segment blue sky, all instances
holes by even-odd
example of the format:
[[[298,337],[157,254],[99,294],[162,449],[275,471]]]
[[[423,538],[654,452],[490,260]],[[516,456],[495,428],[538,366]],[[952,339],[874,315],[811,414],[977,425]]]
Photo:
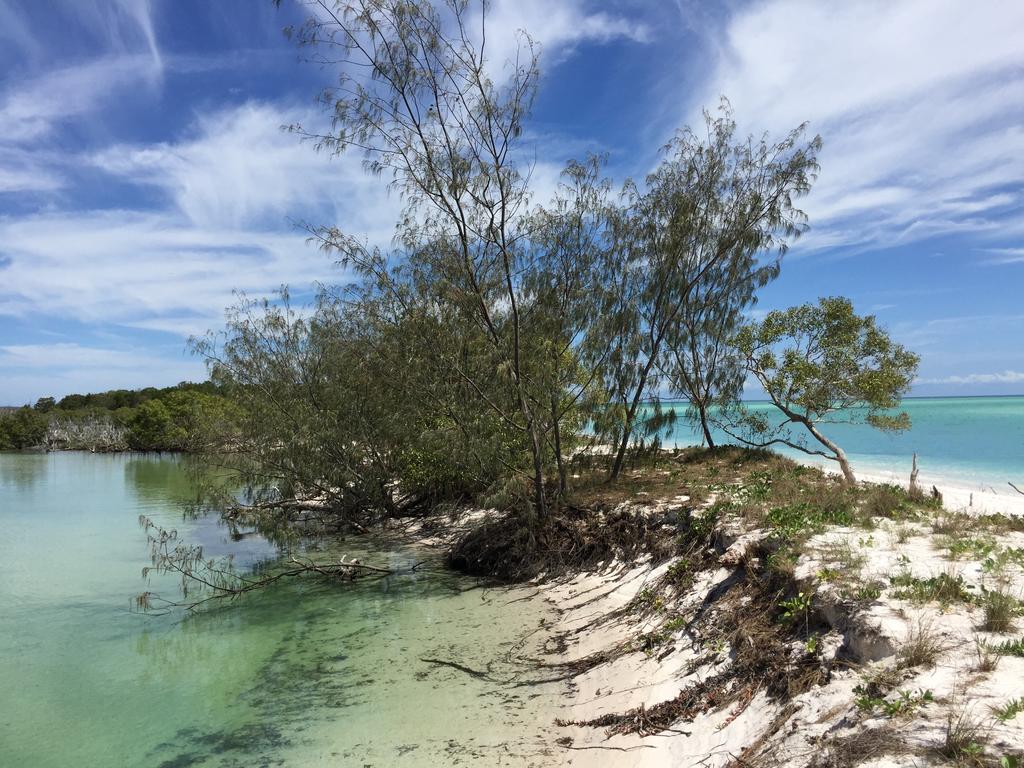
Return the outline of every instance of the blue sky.
[[[743,130],[780,134],[805,120],[825,139],[819,183],[804,204],[813,228],[788,255],[780,279],[763,292],[758,311],[845,293],[923,357],[915,395],[1024,393],[1024,44],[1024,2],[921,0],[826,3],[809,0],[710,3],[697,0],[494,0],[489,35],[492,52],[510,51],[518,28],[528,29],[542,46],[543,81],[527,138],[537,159],[537,195],[550,190],[564,161],[593,150],[610,152],[610,174],[643,177],[674,128],[699,120],[700,109],[728,96]],[[322,120],[313,99],[330,74],[302,61],[280,30],[301,15],[287,0],[276,10],[269,0],[0,0],[0,403],[15,404],[67,392],[167,384],[204,377],[202,363],[185,353],[185,338],[219,326],[235,290],[262,296],[287,282],[300,294],[318,280],[338,280],[337,269],[296,231],[294,220],[333,224],[385,244],[400,206],[379,181],[363,175],[358,157],[326,158],[279,127]]]

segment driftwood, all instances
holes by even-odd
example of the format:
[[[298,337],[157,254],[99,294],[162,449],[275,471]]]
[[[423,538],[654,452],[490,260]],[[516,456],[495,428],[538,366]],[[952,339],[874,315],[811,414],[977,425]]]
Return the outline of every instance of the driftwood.
[[[1012,489],[1013,488],[1017,493],[1024,495],[1024,491],[1013,483],[1012,482],[1008,482],[1008,483]]]

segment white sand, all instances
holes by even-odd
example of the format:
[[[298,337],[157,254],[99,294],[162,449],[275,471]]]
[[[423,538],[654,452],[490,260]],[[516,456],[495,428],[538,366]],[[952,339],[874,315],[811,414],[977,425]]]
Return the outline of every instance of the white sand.
[[[798,577],[816,582],[815,605],[833,620],[834,629],[820,639],[823,656],[833,655],[841,645],[861,659],[836,664],[829,680],[790,701],[791,713],[759,691],[752,700],[706,712],[657,735],[607,735],[603,728],[570,726],[556,730],[572,741],[560,746],[562,764],[576,767],[727,766],[754,744],[771,749],[771,765],[807,766],[834,739],[882,728],[898,733],[909,754],[876,756],[863,764],[881,767],[941,764],[936,751],[944,740],[948,721],[963,715],[979,722],[988,753],[996,758],[1024,749],[1024,713],[1005,723],[997,721],[990,710],[1024,694],[1024,658],[1003,657],[996,672],[977,671],[976,641],[996,642],[1020,636],[1020,632],[997,636],[979,630],[983,609],[962,603],[944,608],[934,603],[918,607],[886,593],[859,614],[839,594],[840,586],[815,579],[839,543],[864,556],[862,573],[844,573],[843,584],[878,578],[888,587],[890,576],[904,569],[921,579],[945,573],[961,575],[972,592],[1000,587],[1019,597],[1024,595],[1024,572],[1017,564],[1006,569],[1001,583],[976,560],[951,561],[929,526],[881,521],[876,531],[836,529],[814,539],[798,567]],[[650,654],[639,651],[625,652],[571,680],[569,692],[555,701],[561,720],[584,720],[672,700],[680,691],[730,664],[727,649],[715,655],[701,639],[680,631]],[[562,635],[567,643],[561,660],[580,660],[595,652],[612,649],[656,627],[633,612],[621,610],[669,567],[668,562],[657,568],[646,566],[581,575],[567,582],[543,587],[541,592],[561,614],[548,636]],[[888,701],[905,691],[913,698],[928,690],[931,699],[895,716],[858,710],[856,689],[874,670],[895,667],[900,647],[921,626],[938,637],[944,647],[934,667],[904,670]],[[719,568],[704,572],[671,610],[690,617],[735,568],[725,555]],[[1012,533],[998,542],[1004,548],[1024,547],[1024,534]],[[732,531],[726,542],[735,541],[739,532]]]

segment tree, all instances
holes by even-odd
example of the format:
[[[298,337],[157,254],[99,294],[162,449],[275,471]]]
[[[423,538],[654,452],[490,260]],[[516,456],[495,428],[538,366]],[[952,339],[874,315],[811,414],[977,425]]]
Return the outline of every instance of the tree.
[[[547,510],[546,479],[553,454],[560,456],[558,426],[574,396],[557,389],[564,376],[552,373],[552,353],[567,337],[547,339],[550,316],[537,308],[552,293],[539,285],[537,265],[543,262],[531,241],[529,167],[520,140],[538,81],[537,50],[524,33],[513,60],[505,63],[498,83],[490,77],[486,53],[487,2],[408,0],[340,0],[308,3],[315,10],[304,25],[290,32],[315,51],[313,59],[337,67],[338,84],[324,92],[323,103],[333,120],[330,133],[298,132],[329,152],[361,151],[370,172],[388,175],[407,203],[395,240],[402,246],[399,253],[385,255],[333,227],[311,228],[321,245],[397,301],[413,316],[438,318],[454,342],[434,349],[428,336],[418,341],[431,366],[460,378],[460,386],[507,431],[519,436],[526,462],[512,461],[507,470],[529,482],[528,502],[539,518]],[[408,330],[428,329],[431,323],[410,323]],[[562,318],[581,317],[573,311]],[[571,369],[558,361],[559,371]]]
[[[154,399],[143,402],[129,421],[127,441],[130,447],[135,450],[148,451],[177,450],[183,447],[186,436],[184,430],[175,424],[167,407],[162,401]]]
[[[611,478],[619,476],[627,448],[636,433],[651,435],[670,417],[659,409],[656,395],[665,371],[674,390],[690,399],[706,417],[706,407],[719,395],[733,393],[736,381],[722,352],[723,335],[731,331],[740,312],[753,301],[754,291],[778,273],[778,262],[791,240],[804,232],[806,216],[793,203],[810,190],[818,169],[819,136],[803,144],[804,124],[777,142],[735,139],[736,125],[727,101],[723,101],[718,118],[705,112],[706,134],[684,129],[665,147],[665,159],[647,179],[645,192],[633,185],[627,186],[627,208],[617,228],[617,243],[625,269],[618,310],[608,312],[619,319],[620,349],[611,356],[605,382],[616,405],[615,450]],[[645,415],[640,411],[645,399],[654,403]]]
[[[550,405],[545,431],[558,473],[559,494],[563,495],[569,490],[565,454],[583,424],[583,412],[592,412],[601,399],[598,374],[608,354],[612,332],[602,309],[608,302],[609,278],[617,268],[609,242],[609,224],[614,214],[609,198],[611,185],[601,174],[604,159],[593,155],[584,162],[570,162],[562,175],[562,181],[550,206],[536,210],[528,226],[534,257],[524,276],[524,288],[531,305],[530,329],[541,341],[534,379],[538,396],[546,397]]]
[[[44,414],[34,411],[30,406],[26,405],[0,417],[0,450],[21,449],[39,446],[44,443],[49,419]]]
[[[772,311],[760,322],[752,322],[741,329],[735,343],[745,361],[745,368],[761,386],[785,419],[777,425],[739,405],[736,410],[734,423],[744,426],[749,436],[744,441],[760,446],[780,444],[837,462],[848,484],[857,482],[844,451],[820,429],[824,425],[839,423],[863,423],[889,432],[910,429],[910,418],[906,412],[892,414],[887,411],[897,407],[915,377],[919,357],[893,341],[872,316],[856,316],[852,304],[847,298],[833,297],[781,311]],[[805,429],[821,448],[813,448],[793,428]]]
[[[33,407],[37,412],[44,413],[49,413],[56,407],[56,400],[52,397],[43,397],[38,399]]]

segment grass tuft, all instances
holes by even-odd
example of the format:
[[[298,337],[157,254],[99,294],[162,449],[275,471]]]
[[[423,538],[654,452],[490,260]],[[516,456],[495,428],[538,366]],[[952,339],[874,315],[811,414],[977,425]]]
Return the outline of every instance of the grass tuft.
[[[981,767],[985,765],[985,752],[984,748],[985,734],[980,722],[972,717],[966,712],[962,712],[955,717],[951,715],[947,720],[947,727],[944,741],[939,750],[940,755],[961,765]]]
[[[1019,601],[1011,595],[1001,591],[986,591],[983,598],[984,618],[982,629],[987,632],[1004,633],[1012,631],[1015,627],[1015,619],[1020,609]]]
[[[992,672],[996,670],[1003,655],[995,648],[984,641],[976,639],[975,644],[976,662],[975,669],[980,672]]]
[[[918,667],[932,667],[940,656],[947,650],[948,646],[931,623],[922,621],[911,627],[903,644],[897,653],[897,665],[899,669],[906,669]]]

